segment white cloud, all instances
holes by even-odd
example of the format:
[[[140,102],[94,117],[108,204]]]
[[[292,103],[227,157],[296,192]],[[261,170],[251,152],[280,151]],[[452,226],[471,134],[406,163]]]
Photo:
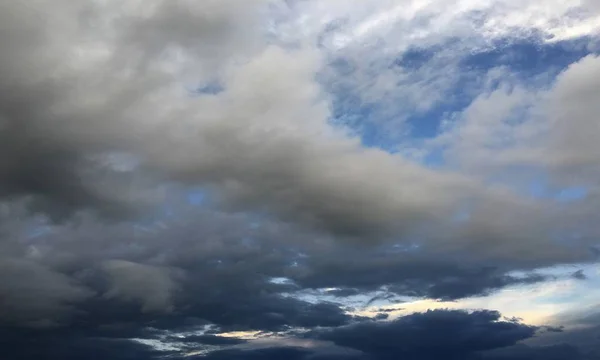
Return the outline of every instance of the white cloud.
[[[337,20],[342,22],[339,28],[331,32],[331,36],[340,40],[334,41],[338,48],[368,41],[370,37],[385,37],[385,44],[397,50],[410,45],[429,44],[456,36],[463,36],[479,42],[501,37],[526,36],[537,30],[549,37],[548,41],[564,40],[575,37],[595,34],[598,29],[594,21],[598,15],[598,9],[594,2],[550,0],[539,1],[487,0],[464,0],[452,2],[440,0],[380,0],[358,3],[347,0],[326,1],[305,1],[295,6],[294,10],[299,16],[295,26],[303,30],[302,34],[317,34],[327,25]],[[290,23],[284,24],[289,29]]]

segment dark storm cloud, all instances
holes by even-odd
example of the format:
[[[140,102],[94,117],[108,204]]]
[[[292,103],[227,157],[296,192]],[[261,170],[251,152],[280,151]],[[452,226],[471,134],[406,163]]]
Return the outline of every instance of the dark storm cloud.
[[[475,271],[421,257],[417,254],[389,253],[385,257],[366,248],[361,251],[348,251],[343,258],[345,263],[331,250],[344,248],[319,234],[296,231],[288,225],[264,220],[257,226],[245,215],[231,215],[199,209],[190,208],[171,219],[162,220],[163,224],[135,231],[124,224],[103,225],[84,217],[77,222],[53,227],[45,233],[26,241],[18,234],[30,226],[27,222],[13,229],[16,223],[7,223],[4,251],[0,263],[7,269],[0,276],[7,278],[0,286],[7,312],[0,311],[1,318],[14,326],[24,326],[61,324],[100,336],[114,336],[123,333],[144,337],[144,329],[148,327],[176,331],[190,331],[211,324],[224,331],[249,330],[278,331],[295,327],[338,326],[359,320],[345,313],[338,304],[320,302],[312,303],[294,297],[295,292],[313,288],[357,286],[353,294],[387,287],[388,295],[435,296],[441,298],[455,298],[480,294],[508,285],[509,281],[495,282],[489,279],[504,276],[498,271]],[[448,281],[453,284],[472,283],[466,290],[459,286],[447,286]],[[283,282],[270,281],[281,276],[292,280]],[[27,287],[18,285],[26,278]]]
[[[389,314],[385,313],[378,313],[375,317],[376,320],[384,320],[388,318],[389,318]]]
[[[388,322],[365,322],[329,330],[317,331],[311,335],[321,340],[331,341],[337,345],[358,350],[370,355],[377,359],[395,359],[399,358],[427,360],[442,359],[461,359],[476,358],[478,352],[509,346],[535,335],[536,328],[515,322],[501,320],[501,315],[494,311],[477,311],[469,313],[463,311],[435,310],[411,315]]]
[[[260,294],[256,290],[246,291],[246,296],[239,297],[234,292],[221,297],[191,302],[188,312],[218,325],[224,330],[263,330],[274,331],[283,330],[293,327],[311,328],[317,326],[338,326],[351,322],[352,318],[336,305],[324,303],[314,304],[288,297],[284,297],[275,293],[270,294],[266,293]],[[265,292],[264,288],[258,291]]]
[[[336,328],[316,330],[304,335],[309,338],[318,339],[300,346],[298,342],[290,339],[273,339],[269,342],[250,342],[246,345],[212,352],[205,356],[198,356],[198,359],[267,359],[284,356],[294,359],[317,359],[328,360],[339,359],[376,360],[395,359],[418,360],[450,359],[465,360],[539,360],[543,359],[560,360],[591,360],[593,355],[570,345],[560,344],[541,346],[524,345],[518,342],[530,339],[535,335],[537,328],[508,320],[502,320],[500,314],[494,311],[477,311],[470,313],[464,311],[444,310],[437,310],[405,316],[388,322],[377,322],[369,321]]]
[[[125,224],[103,225],[84,217],[75,222],[53,227],[32,239],[23,238],[22,232],[33,225],[24,218],[21,223],[6,222],[3,252],[0,262],[7,269],[0,276],[7,277],[0,286],[8,310],[3,317],[23,326],[33,319],[69,324],[73,316],[99,326],[123,323],[146,324],[152,319],[166,327],[185,326],[186,319],[196,318],[232,330],[275,330],[289,327],[338,326],[353,320],[336,305],[324,303],[311,304],[287,295],[308,288],[356,288],[351,294],[387,287],[390,294],[455,298],[480,294],[523,280],[507,278],[499,271],[465,269],[417,254],[379,252],[367,249],[349,250],[341,258],[343,247],[320,235],[298,231],[288,225],[264,220],[259,226],[251,225],[252,219],[244,215],[231,215],[188,207],[174,218],[161,220],[163,224],[135,230]],[[289,278],[291,282],[276,283],[270,280],[279,277]],[[26,275],[28,287],[16,286]]]
[[[485,360],[593,360],[593,358],[583,354],[580,350],[573,346],[565,344],[553,345],[548,346],[532,347],[525,345],[521,345],[487,353],[482,359]]]
[[[278,331],[295,327],[338,326],[354,321],[338,305],[320,302],[311,303],[282,294],[298,288],[272,282],[273,277],[284,275],[297,253],[288,249],[297,240],[289,239],[285,246],[280,237],[287,226],[267,223],[258,228],[250,228],[246,217],[201,211],[190,213],[194,226],[182,214],[166,228],[160,227],[133,235],[131,229],[123,225],[105,226],[80,220],[78,229],[70,224],[58,226],[30,240],[17,236],[28,224],[11,229],[13,222],[5,229],[8,236],[2,244],[4,249],[0,261],[0,279],[1,325],[17,328],[38,327],[41,335],[65,327],[80,334],[95,337],[152,337],[147,328],[175,331],[197,331],[209,323],[221,331],[248,330]],[[297,241],[308,239],[300,235]]]
[[[571,352],[579,354],[582,359],[589,360],[594,360],[600,358],[600,315],[597,306],[590,308],[577,309],[568,313],[556,315],[556,322],[564,324],[560,331],[556,332],[546,332],[542,333],[537,337],[527,342],[528,347],[517,348],[508,350],[524,350],[532,352],[536,352],[538,348],[549,352],[553,347],[564,348],[563,353],[568,353],[568,349],[572,349]],[[578,359],[574,354],[573,358]]]
[[[148,346],[125,339],[98,338],[66,334],[62,332],[40,334],[36,332],[6,331],[0,328],[0,349],[3,359],[12,360],[51,360],[55,359],[74,360],[86,359],[97,360],[113,359],[118,360],[135,360],[158,359],[163,357],[166,353],[155,350]]]
[[[194,357],[194,360],[199,360],[203,359],[210,360],[277,360],[281,359],[300,360],[368,360],[369,358],[358,352],[354,351],[349,351],[344,349],[330,348],[325,346],[316,348],[286,347],[276,347],[253,349],[236,349],[216,351],[204,356]]]
[[[228,360],[232,359],[249,360],[274,360],[278,359],[301,360],[307,359],[307,356],[312,353],[308,350],[299,348],[291,348],[284,347],[280,348],[268,348],[264,349],[242,350],[235,349],[233,350],[226,350],[213,352],[206,356],[198,357],[193,359],[220,360]]]
[[[199,208],[182,206],[176,215],[135,231],[124,224],[102,225],[88,217],[56,226],[31,239],[19,235],[31,225],[25,215],[20,222],[5,222],[2,259],[6,269],[0,276],[9,276],[0,286],[3,298],[11,304],[2,321],[7,331],[31,329],[22,340],[55,336],[67,342],[97,339],[114,339],[116,344],[131,338],[158,339],[162,334],[193,333],[211,326],[209,333],[244,330],[269,332],[300,328],[330,327],[334,329],[366,320],[346,314],[339,305],[320,301],[312,303],[294,297],[294,292],[313,288],[350,286],[360,291],[336,295],[353,295],[388,285],[388,291],[404,295],[429,295],[437,284],[474,282],[468,291],[441,286],[436,295],[449,298],[490,291],[487,279],[503,275],[500,271],[466,269],[416,253],[394,252],[365,248],[344,247],[321,234],[297,230],[289,225],[264,219],[257,225],[250,215],[221,213]],[[308,359],[357,359],[357,354],[334,354],[301,350],[296,356],[304,356]],[[216,356],[239,358],[266,355],[258,350],[248,353],[238,348]],[[222,338],[207,338],[186,344],[197,346],[233,346],[218,343]],[[48,347],[48,354],[53,352],[50,342],[42,342],[39,347]],[[27,279],[26,286],[19,285],[19,279]],[[13,264],[15,257],[24,263]],[[11,275],[18,270],[23,274],[18,276]],[[272,281],[284,277],[288,281]],[[334,249],[342,251],[337,256]]]
[[[329,254],[324,248],[303,261],[302,265],[290,271],[288,275],[302,287],[317,288],[341,288],[328,293],[335,295],[342,293],[351,296],[354,288],[363,291],[372,291],[386,285],[390,294],[424,297],[449,300],[486,294],[510,285],[529,284],[548,280],[552,278],[532,273],[519,277],[507,274],[511,268],[492,267],[488,264],[470,263],[466,259],[461,262],[456,259],[432,257],[425,251],[418,250],[397,252],[392,247],[376,250],[334,247]]]

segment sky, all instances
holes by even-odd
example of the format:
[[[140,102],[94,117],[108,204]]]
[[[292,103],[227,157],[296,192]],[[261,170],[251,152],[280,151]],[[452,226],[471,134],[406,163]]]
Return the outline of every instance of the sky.
[[[0,351],[3,359],[218,360],[286,359],[295,360],[600,360],[600,229],[600,141],[600,3],[596,0],[168,0],[0,1]]]

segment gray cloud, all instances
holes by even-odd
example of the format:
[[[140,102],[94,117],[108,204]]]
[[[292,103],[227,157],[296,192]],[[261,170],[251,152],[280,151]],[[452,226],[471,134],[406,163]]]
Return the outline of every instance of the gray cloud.
[[[588,278],[583,270],[578,270],[571,275],[574,279],[582,280],[586,280]]]
[[[22,324],[33,327],[50,327],[60,325],[67,316],[74,315],[76,305],[93,295],[92,292],[78,284],[68,277],[58,272],[31,261],[0,258],[0,321],[3,325]]]
[[[103,296],[109,299],[117,298],[129,301],[134,301],[141,302],[142,306],[142,311],[172,311],[172,298],[177,289],[174,278],[177,274],[174,270],[134,263],[128,261],[110,260],[104,264],[103,269],[109,278],[108,290]]]
[[[600,109],[595,94],[600,86],[600,81],[596,80],[600,72],[600,59],[596,56],[589,56],[572,65],[563,73],[559,76],[549,96],[548,109],[552,122],[551,135],[549,139],[549,146],[555,155],[554,164],[572,173],[576,173],[575,177],[584,176],[593,179],[598,170],[598,159],[591,155],[597,148],[597,143],[593,140],[600,131],[596,125],[597,114]]]
[[[280,356],[302,359],[392,359],[400,358],[411,359],[464,359],[483,360],[487,359],[522,360],[551,359],[561,360],[572,359],[593,359],[594,355],[571,345],[559,344],[543,346],[530,346],[517,342],[533,338],[536,328],[508,320],[501,320],[499,313],[492,311],[478,311],[470,313],[462,311],[439,310],[405,316],[392,321],[376,322],[365,322],[332,329],[319,329],[304,336],[315,339],[304,343],[292,338],[276,338],[256,341],[211,352],[203,358],[213,359],[268,359]]]
[[[363,147],[358,139],[329,124],[332,100],[317,78],[327,61],[315,44],[287,47],[265,41],[260,23],[265,1],[154,1],[142,4],[111,1],[77,4],[64,0],[33,5],[0,0],[0,196],[4,202],[1,216],[0,261],[0,330],[52,345],[56,335],[66,341],[56,345],[61,356],[74,344],[91,353],[108,342],[131,359],[155,353],[122,340],[133,337],[158,338],[160,332],[195,331],[208,324],[218,331],[241,330],[281,331],[292,328],[341,327],[362,320],[346,314],[339,304],[307,301],[296,297],[302,291],[336,287],[338,297],[385,288],[389,294],[450,299],[486,294],[505,286],[547,280],[534,274],[519,278],[508,274],[516,269],[530,272],[540,267],[593,260],[595,195],[594,122],[596,57],[587,58],[564,72],[550,91],[536,95],[524,90],[506,94],[499,90],[474,102],[464,115],[467,123],[458,135],[436,140],[453,142],[464,172],[428,169],[401,156]],[[501,187],[488,186],[478,173],[483,157],[470,158],[487,139],[506,130],[502,125],[491,134],[481,133],[513,108],[541,98],[554,126],[545,142],[536,141],[537,116],[532,126],[519,128],[515,137],[536,138],[531,146],[483,154],[496,156],[503,165],[528,162],[550,166],[561,184],[571,182],[565,171],[592,190],[582,204],[567,208],[554,202],[529,199]],[[92,209],[121,220],[140,208],[159,201],[159,215],[111,224],[82,210]],[[190,186],[201,186],[207,193],[206,207],[187,209],[177,198]],[[586,239],[566,244],[552,236],[579,228]],[[404,90],[423,103],[406,107],[428,107],[422,86]],[[213,94],[185,90],[216,83],[223,89]],[[32,215],[32,210],[63,221],[58,223]],[[290,281],[281,285],[270,280],[283,277]],[[575,117],[578,126],[571,128],[566,121]],[[34,348],[36,341],[15,343]],[[469,121],[488,121],[470,128]],[[526,329],[512,324],[510,330]]]
[[[98,360],[108,359],[123,360],[136,360],[160,358],[164,356],[165,352],[158,351],[146,345],[136,343],[126,339],[115,339],[96,337],[84,337],[76,335],[60,333],[48,334],[38,334],[18,331],[8,332],[0,331],[2,336],[3,354],[8,359],[56,359],[75,360],[83,358]]]
[[[489,352],[483,359],[496,360],[563,360],[572,359],[576,360],[583,359],[581,360],[593,359],[592,354],[589,356],[585,355],[575,347],[567,344],[562,344],[558,345],[554,345],[537,347],[529,347],[524,345],[512,347],[496,351]]]
[[[98,9],[63,4],[47,11],[48,22],[36,23],[29,21],[41,9],[27,10],[21,5],[6,6],[16,38],[6,42],[5,72],[11,75],[11,88],[6,90],[5,129],[25,128],[4,133],[13,140],[5,153],[17,153],[16,144],[31,143],[23,155],[27,161],[7,161],[6,181],[22,186],[16,194],[38,194],[66,207],[99,206],[117,211],[119,203],[134,204],[139,200],[151,200],[147,187],[139,187],[138,178],[153,179],[147,172],[118,174],[112,169],[89,160],[94,155],[117,151],[133,153],[152,175],[194,185],[201,184],[217,192],[216,199],[228,209],[265,210],[276,217],[365,242],[392,235],[396,237],[411,236],[433,221],[441,227],[421,237],[439,251],[461,251],[466,248],[486,258],[507,258],[519,254],[534,254],[539,264],[590,258],[583,249],[566,249],[544,241],[542,227],[552,222],[543,206],[520,199],[514,195],[492,189],[459,174],[430,170],[379,150],[362,148],[357,140],[328,125],[328,102],[315,78],[323,63],[317,51],[309,46],[294,51],[272,46],[246,48],[248,33],[261,33],[247,30],[245,24],[253,22],[253,3],[236,9],[211,2],[196,5],[158,2],[139,17],[135,9],[109,2]],[[197,82],[208,81],[216,74],[223,84],[224,92],[187,97],[175,72],[187,72],[190,67],[203,73],[197,76]],[[448,231],[448,219],[467,200],[477,205],[476,214],[468,224]],[[69,34],[57,33],[33,48],[18,38],[29,31],[35,39],[50,35],[44,26],[54,26]],[[173,65],[172,51],[182,52],[181,57],[195,59],[193,64]],[[513,237],[506,239],[505,231],[519,228]],[[190,40],[195,32],[203,33],[197,43]],[[203,58],[206,51],[218,58]],[[28,169],[44,172],[33,176]],[[221,52],[208,51],[218,45]],[[45,159],[55,152],[59,158]],[[54,179],[50,181],[33,181],[42,178]],[[502,249],[489,246],[502,243]],[[45,55],[36,56],[42,47]],[[60,177],[44,175],[49,171]],[[76,200],[61,199],[67,195]],[[24,56],[30,61],[17,61]]]
[[[392,359],[400,357],[419,359],[438,359],[442,357],[449,359],[462,359],[475,358],[477,352],[513,345],[518,341],[529,338],[535,333],[535,329],[518,323],[501,321],[499,313],[491,311],[480,311],[469,314],[461,311],[429,311],[425,313],[409,315],[390,322],[381,322],[363,323],[316,333],[317,338],[331,341],[338,345],[352,348],[381,359]]]
[[[162,106],[154,101],[173,90],[174,77],[164,66],[172,55],[168,53],[184,46],[200,53],[209,52],[213,56],[193,65],[212,74],[214,66],[241,44],[249,43],[245,36],[254,32],[238,31],[251,25],[243,19],[253,19],[249,14],[257,2],[207,2],[197,3],[157,1],[141,10],[138,4],[125,5],[114,2],[75,4],[63,1],[50,5],[40,4],[29,6],[4,2],[2,16],[3,36],[0,64],[3,77],[0,104],[2,150],[1,171],[2,191],[5,196],[33,196],[44,204],[66,209],[92,207],[112,214],[136,199],[131,176],[117,182],[110,168],[89,160],[91,156],[111,151],[127,150],[156,123],[157,108]]]

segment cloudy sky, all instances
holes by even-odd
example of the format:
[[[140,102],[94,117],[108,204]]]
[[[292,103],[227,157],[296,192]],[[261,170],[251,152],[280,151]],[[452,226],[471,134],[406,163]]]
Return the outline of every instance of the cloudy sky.
[[[600,360],[600,213],[600,2],[596,0],[90,0],[0,0],[0,355],[5,360],[287,359],[293,360]]]

